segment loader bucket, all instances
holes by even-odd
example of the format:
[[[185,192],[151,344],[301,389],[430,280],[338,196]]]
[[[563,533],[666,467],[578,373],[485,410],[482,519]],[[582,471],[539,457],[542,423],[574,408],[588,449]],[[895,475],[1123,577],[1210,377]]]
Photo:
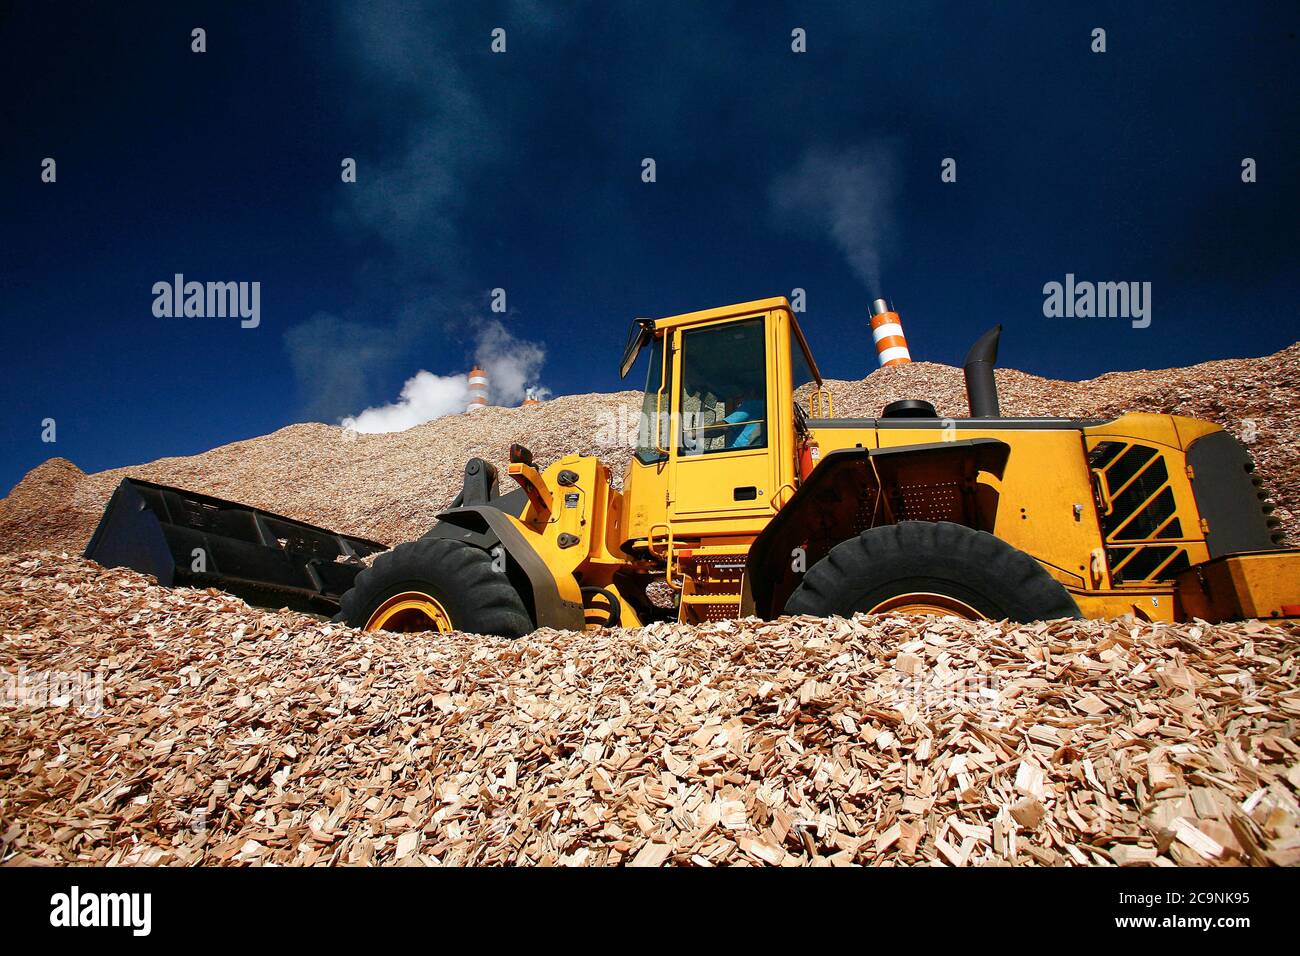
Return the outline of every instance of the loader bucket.
[[[261,607],[288,607],[304,612],[332,615],[363,565],[361,558],[387,549],[379,543],[339,534],[272,513],[225,500],[127,477],[117,486],[83,555],[106,567],[127,567],[153,576],[164,586],[216,587]]]

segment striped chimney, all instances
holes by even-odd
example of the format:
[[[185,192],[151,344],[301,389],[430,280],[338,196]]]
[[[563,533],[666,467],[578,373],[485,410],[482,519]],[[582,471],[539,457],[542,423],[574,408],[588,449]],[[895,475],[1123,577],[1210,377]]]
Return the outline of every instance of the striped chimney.
[[[486,373],[480,366],[475,365],[470,372],[468,380],[469,398],[466,411],[471,412],[487,407],[488,381]]]
[[[530,387],[526,390],[526,394],[521,404],[521,407],[540,405],[540,401],[535,396],[535,389]]]
[[[885,299],[877,299],[872,302],[870,324],[880,366],[884,367],[910,363],[911,359],[898,314],[893,310]]]

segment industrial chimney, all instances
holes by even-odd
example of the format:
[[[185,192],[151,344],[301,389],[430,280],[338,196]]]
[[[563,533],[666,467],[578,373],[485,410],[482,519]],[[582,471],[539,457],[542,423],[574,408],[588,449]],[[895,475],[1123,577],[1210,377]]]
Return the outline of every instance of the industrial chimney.
[[[884,298],[874,300],[871,306],[871,318],[870,322],[880,368],[910,363],[911,359],[898,315]]]
[[[480,366],[476,365],[470,371],[468,381],[469,399],[465,412],[472,412],[488,406],[488,379],[485,371]]]

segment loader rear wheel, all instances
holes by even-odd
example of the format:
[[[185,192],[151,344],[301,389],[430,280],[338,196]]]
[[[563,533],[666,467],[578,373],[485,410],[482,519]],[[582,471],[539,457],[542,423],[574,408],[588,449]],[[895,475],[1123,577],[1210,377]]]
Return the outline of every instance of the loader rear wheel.
[[[464,542],[441,538],[424,538],[401,545],[379,556],[371,567],[357,574],[353,587],[341,598],[341,610],[336,620],[368,631],[381,630],[400,632],[433,631],[446,632],[459,631],[516,638],[535,629],[522,599],[505,573],[494,570],[490,554]]]
[[[905,522],[868,530],[835,546],[805,574],[804,579],[786,603],[785,613],[850,616],[854,613],[904,613],[1013,620],[1018,622],[1081,617],[1078,608],[1066,589],[1048,574],[1037,561],[993,535],[949,522]]]

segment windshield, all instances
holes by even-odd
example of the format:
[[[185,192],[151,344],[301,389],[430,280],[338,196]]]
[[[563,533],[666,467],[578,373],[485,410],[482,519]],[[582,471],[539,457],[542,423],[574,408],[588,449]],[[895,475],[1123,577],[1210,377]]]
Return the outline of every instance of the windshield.
[[[666,451],[659,451],[667,448],[669,431],[668,427],[669,409],[667,405],[667,393],[663,395],[664,408],[658,408],[660,390],[663,379],[663,351],[664,335],[654,339],[650,351],[640,417],[638,424],[636,458],[647,465],[666,459]],[[659,435],[656,443],[656,429]]]

